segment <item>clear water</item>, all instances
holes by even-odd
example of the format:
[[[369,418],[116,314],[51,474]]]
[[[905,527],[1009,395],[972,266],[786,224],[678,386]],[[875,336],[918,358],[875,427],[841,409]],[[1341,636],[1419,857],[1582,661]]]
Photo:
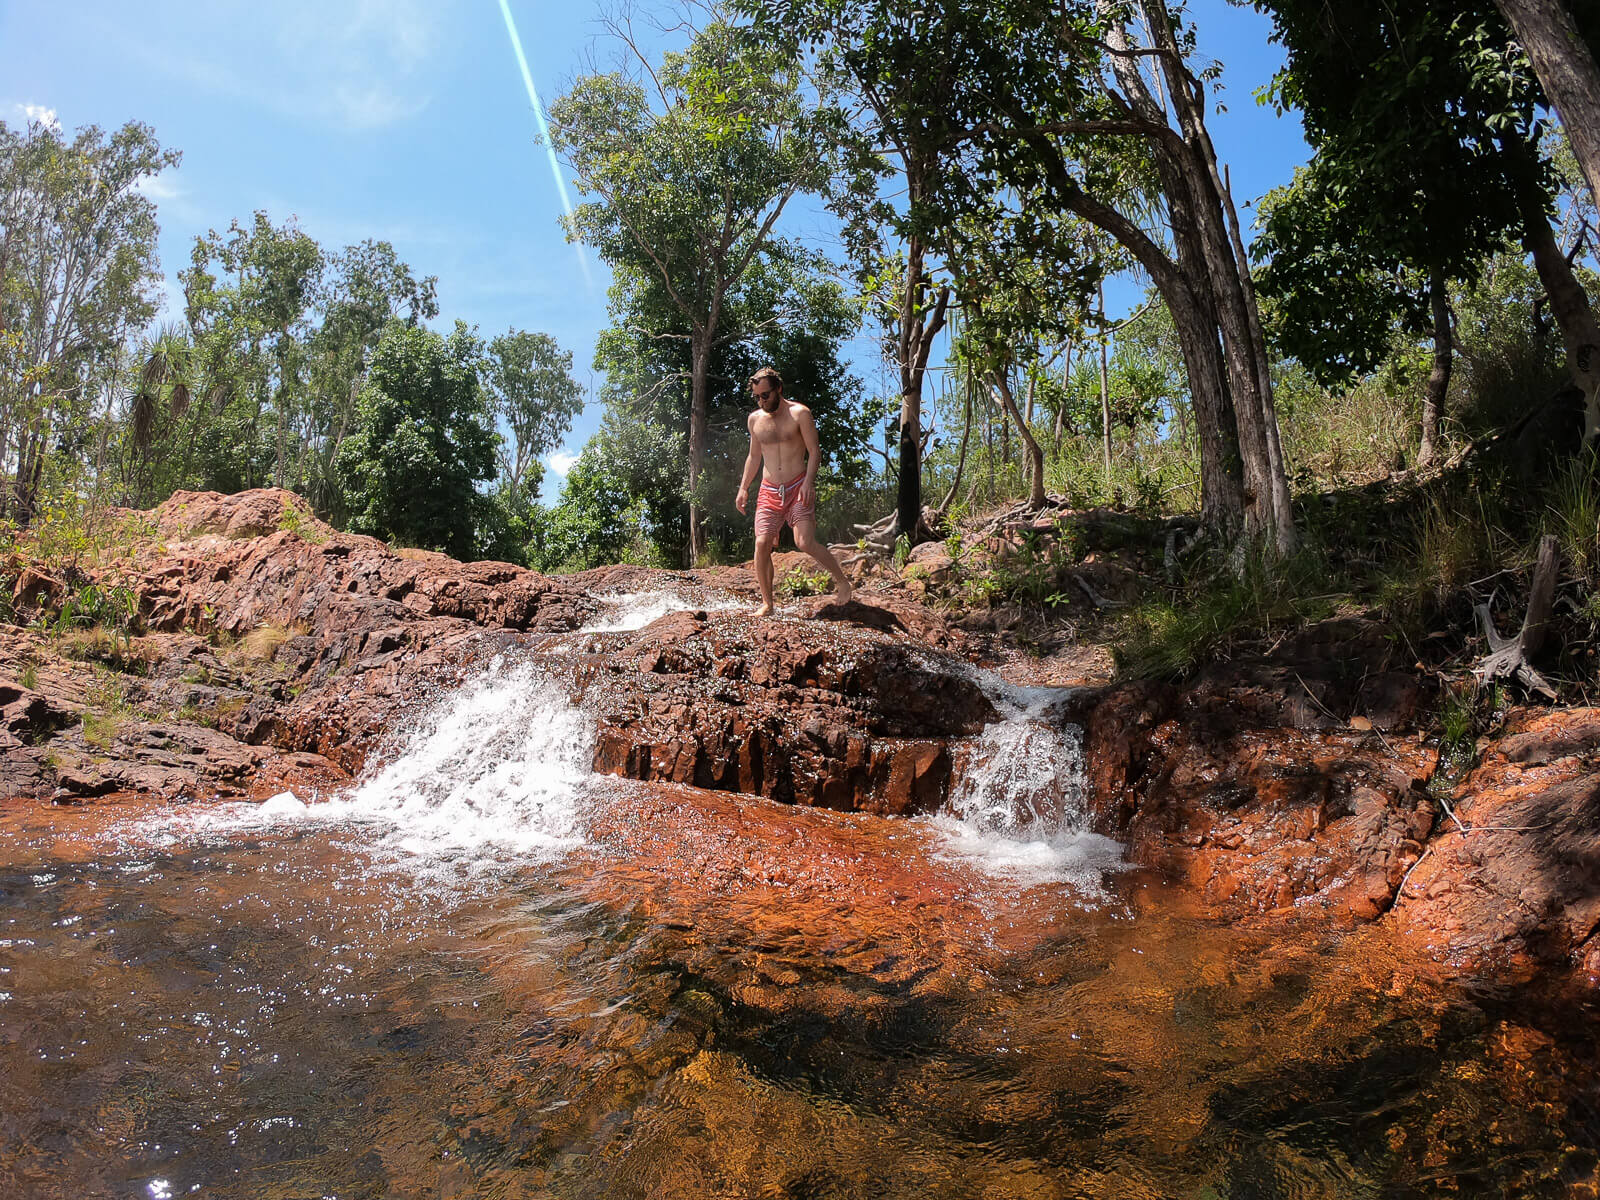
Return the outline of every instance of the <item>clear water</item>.
[[[583,776],[588,725],[531,671],[504,665],[422,718],[381,770],[344,798],[286,797],[264,810],[0,807],[0,1194],[9,1197],[1189,1197],[1193,1198],[1590,1195],[1596,1179],[1598,1025],[1582,1003],[1462,992],[1377,937],[1193,920],[1150,878],[1115,870],[1106,846],[1073,858],[1075,740],[1035,718],[992,729],[943,825],[782,808],[762,801]],[[1060,861],[1020,873],[1003,863],[1002,846],[1045,846]],[[1040,784],[1039,761],[1068,776],[1054,791]],[[958,853],[960,828],[987,852]]]

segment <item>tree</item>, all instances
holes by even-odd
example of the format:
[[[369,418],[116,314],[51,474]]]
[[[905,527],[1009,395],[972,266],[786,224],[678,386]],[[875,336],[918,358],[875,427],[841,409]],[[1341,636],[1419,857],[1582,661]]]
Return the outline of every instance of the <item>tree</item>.
[[[1031,372],[1039,365],[1039,336],[1065,335],[1084,306],[1084,298],[1076,292],[1069,298],[1056,294],[1063,277],[1030,261],[1012,286],[1006,274],[997,279],[982,261],[963,261],[957,280],[960,309],[963,315],[956,359],[970,364],[980,374],[1017,430],[1029,460],[1030,504],[1041,508],[1046,502],[1044,483],[1044,452],[1017,403],[1011,381],[1015,373]]]
[[[94,391],[112,387],[125,341],[154,317],[157,270],[155,206],[136,189],[139,182],[179,163],[179,153],[161,148],[150,127],[131,121],[109,137],[94,125],[81,128],[69,142],[54,125],[31,121],[20,134],[0,123],[0,468],[11,476],[0,509],[24,522],[33,519],[47,454],[64,425],[83,424]]]
[[[1273,87],[1277,102],[1303,111],[1308,139],[1319,152],[1298,198],[1291,195],[1275,237],[1283,251],[1275,256],[1273,289],[1280,300],[1290,295],[1301,320],[1318,310],[1336,327],[1345,320],[1335,307],[1350,299],[1351,286],[1316,282],[1307,261],[1313,227],[1325,242],[1321,275],[1353,267],[1353,278],[1390,279],[1388,301],[1356,305],[1364,349],[1351,360],[1370,357],[1383,308],[1410,313],[1416,325],[1426,311],[1436,334],[1432,393],[1439,393],[1449,351],[1448,316],[1441,301],[1449,279],[1467,280],[1506,233],[1515,229],[1534,261],[1566,344],[1572,377],[1590,398],[1589,437],[1600,433],[1600,327],[1550,224],[1554,178],[1540,147],[1539,83],[1492,0],[1394,6],[1382,0],[1353,0],[1333,8],[1314,0],[1255,0],[1288,50],[1288,64]]]
[[[915,542],[922,535],[923,389],[931,352],[948,319],[952,290],[947,282],[935,286],[934,233],[924,200],[954,148],[948,116],[951,96],[960,74],[961,44],[940,36],[923,36],[929,23],[924,8],[890,3],[849,4],[784,0],[747,0],[745,5],[766,31],[820,51],[818,73],[832,89],[854,98],[858,119],[832,124],[845,165],[832,190],[831,206],[845,221],[845,237],[863,289],[884,319],[886,354],[897,366],[900,384],[894,530]],[[885,185],[903,191],[897,203],[885,197]]]
[[[370,355],[389,322],[398,318],[412,325],[438,317],[435,276],[416,277],[389,242],[367,239],[329,257],[315,301],[322,318],[307,346],[310,393],[303,430],[305,470],[296,475],[317,511],[342,525],[346,515],[333,463],[354,419],[356,401]]]
[[[683,431],[628,422],[608,413],[596,435],[590,439],[567,475],[560,502],[548,509],[536,509],[526,553],[531,565],[542,571],[578,570],[645,557],[666,560],[659,534],[683,523],[684,511],[681,474],[671,465],[682,458]],[[681,540],[673,539],[666,552],[681,552]]]
[[[291,220],[275,226],[266,212],[257,210],[248,229],[234,220],[226,237],[213,230],[195,240],[189,269],[178,273],[185,291],[187,317],[204,359],[226,382],[231,405],[237,405],[209,447],[231,461],[218,472],[249,488],[271,484],[297,489],[303,485],[302,437],[291,438],[304,419],[308,406],[308,346],[311,315],[326,261],[319,245]]]
[[[1265,347],[1237,218],[1205,124],[1205,77],[1187,65],[1193,36],[1162,0],[1123,5],[1095,0],[999,0],[981,5],[906,6],[886,0],[751,0],[769,30],[790,30],[826,45],[863,47],[886,66],[876,78],[889,95],[916,95],[925,53],[952,70],[928,105],[907,102],[901,108],[944,152],[923,193],[909,198],[913,221],[946,250],[964,222],[1009,195],[1020,226],[1053,255],[1069,242],[1051,227],[1061,213],[1097,226],[1129,253],[1160,290],[1180,332],[1201,436],[1204,517],[1222,531],[1244,530],[1281,553],[1292,547],[1294,535]],[[1116,203],[1129,171],[1152,174],[1164,205],[1163,222],[1151,225],[1137,208]],[[1145,42],[1135,38],[1135,16],[1143,22]]]
[[[351,512],[352,530],[444,552],[463,559],[473,557],[477,529],[487,503],[476,487],[494,476],[498,438],[479,378],[483,350],[480,340],[460,322],[448,338],[418,326],[394,322],[387,327],[373,354],[357,405],[355,426],[342,445],[334,462]]]
[[[490,341],[484,382],[492,411],[509,429],[512,437],[503,445],[500,460],[502,482],[514,497],[537,491],[538,459],[558,446],[584,405],[582,387],[571,377],[572,355],[562,350],[548,334],[512,330]]]
[[[708,373],[729,293],[769,243],[777,220],[796,193],[821,186],[829,171],[818,148],[794,63],[720,19],[695,35],[686,52],[666,54],[654,70],[641,55],[652,88],[618,73],[586,76],[550,108],[551,141],[576,173],[580,191],[599,198],[578,206],[568,222],[569,234],[595,248],[614,269],[626,267],[655,281],[685,327],[689,350],[691,395],[688,430],[689,560],[696,561],[702,546],[699,480],[706,450]]]
[[[1595,38],[1600,32],[1600,19],[1592,5],[1584,7],[1588,17],[1587,27],[1580,27],[1576,7],[1570,11],[1564,0],[1496,0],[1496,4],[1527,54],[1545,92],[1571,136],[1575,154],[1592,193],[1600,197],[1600,72],[1594,52]]]

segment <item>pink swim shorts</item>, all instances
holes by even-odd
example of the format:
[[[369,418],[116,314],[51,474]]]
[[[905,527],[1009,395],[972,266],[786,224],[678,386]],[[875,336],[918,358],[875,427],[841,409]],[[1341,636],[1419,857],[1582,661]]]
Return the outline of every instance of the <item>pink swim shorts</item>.
[[[759,489],[754,516],[754,531],[758,539],[776,539],[786,522],[792,529],[798,522],[815,520],[815,505],[801,505],[800,496],[805,477],[804,473],[788,484],[779,485],[764,481]]]

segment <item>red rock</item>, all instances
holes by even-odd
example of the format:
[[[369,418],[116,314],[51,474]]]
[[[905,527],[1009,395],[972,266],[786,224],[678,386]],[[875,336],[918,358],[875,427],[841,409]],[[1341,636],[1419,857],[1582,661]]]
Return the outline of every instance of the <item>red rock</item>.
[[[58,609],[65,597],[67,587],[60,579],[42,572],[33,566],[25,566],[18,572],[12,593],[12,604],[14,609],[21,610]]]
[[[812,622],[779,617],[754,623],[744,615],[677,613],[663,617],[605,657],[604,670],[587,689],[600,718],[595,764],[601,772],[759,795],[786,802],[895,814],[929,811],[945,799],[952,774],[945,739],[974,735],[996,713],[960,661],[941,657],[907,635],[906,612],[816,601]]]
[[[123,678],[125,723],[88,741],[79,717],[91,707],[92,668],[60,658],[36,632],[0,629],[0,674],[36,669],[37,688],[0,682],[0,796],[265,796],[282,786],[331,787],[349,778],[407,713],[500,654],[537,656],[598,714],[597,771],[881,815],[927,812],[945,799],[973,736],[997,715],[962,660],[974,643],[901,591],[842,606],[826,594],[791,603],[773,620],[712,611],[674,613],[635,633],[556,639],[596,616],[599,593],[672,589],[686,595],[754,596],[751,576],[732,567],[686,573],[617,566],[555,580],[502,563],[464,563],[330,530],[289,493],[267,490],[233,496],[181,493],[150,515],[159,537],[135,547],[130,568],[149,626],[150,676]],[[1204,912],[1316,911],[1343,920],[1384,918],[1461,969],[1526,974],[1550,963],[1600,975],[1600,709],[1519,713],[1455,796],[1461,832],[1423,789],[1436,767],[1435,751],[1387,733],[1416,724],[1430,699],[1420,680],[1398,668],[1382,627],[1346,619],[1303,630],[1267,659],[1214,665],[1183,689],[1145,682],[1081,693],[1073,706],[1084,728],[1094,826],[1126,843],[1129,857],[1187,885]],[[286,635],[260,652],[225,644],[266,624]],[[136,714],[181,711],[196,718],[151,720]]]
[[[1569,964],[1591,972],[1600,967],[1594,934],[1600,925],[1600,737],[1600,709],[1522,710],[1509,717],[1510,735],[1490,745],[1482,763],[1458,786],[1451,801],[1456,819],[1443,819],[1426,858],[1416,866],[1395,906],[1394,921],[1444,959],[1460,966],[1526,976],[1545,963]]]
[[[1276,673],[1296,674],[1295,668],[1245,664],[1234,676],[1219,667],[1182,692],[1155,682],[1111,688],[1090,702],[1085,721],[1092,810],[1098,829],[1127,843],[1130,860],[1158,868],[1200,890],[1205,899],[1225,910],[1267,910],[1312,904],[1355,919],[1373,919],[1388,908],[1406,870],[1418,859],[1433,820],[1432,804],[1422,789],[1436,767],[1436,753],[1409,742],[1397,747],[1371,735],[1312,731],[1296,727],[1306,714],[1262,682]]]

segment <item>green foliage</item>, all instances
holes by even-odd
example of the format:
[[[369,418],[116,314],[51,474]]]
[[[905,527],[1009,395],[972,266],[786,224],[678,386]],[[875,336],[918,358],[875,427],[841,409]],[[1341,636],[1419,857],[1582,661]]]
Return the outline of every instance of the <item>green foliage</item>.
[[[391,323],[377,346],[357,407],[355,427],[334,459],[351,512],[351,529],[464,558],[471,557],[486,502],[476,485],[494,477],[497,440],[478,375],[482,343],[460,323],[448,338],[420,327]]]
[[[127,700],[125,682],[121,675],[111,669],[100,668],[87,691],[87,705],[82,717],[82,730],[85,742],[92,748],[107,752],[123,728],[129,724],[136,714]]]
[[[1404,625],[1418,626],[1447,607],[1463,584],[1526,556],[1515,536],[1505,528],[1516,516],[1508,511],[1496,479],[1479,486],[1463,486],[1452,480],[1417,497],[1410,507],[1410,517],[1390,553],[1390,562],[1379,584],[1379,599],[1389,614]]]
[[[1231,567],[1213,562],[1197,580],[1174,593],[1146,600],[1132,609],[1120,620],[1113,649],[1120,673],[1126,677],[1176,679],[1187,675],[1207,662],[1225,658],[1236,644],[1331,614],[1339,596],[1328,594],[1329,573],[1326,560],[1317,548],[1302,548],[1292,559],[1267,561],[1258,553],[1247,553]]]
[[[142,674],[149,668],[150,650],[136,645],[135,637],[140,625],[139,601],[135,593],[126,586],[87,583],[66,594],[59,609],[52,618],[43,613],[35,624],[49,633],[69,657],[104,662],[119,670]]]
[[[636,492],[640,477],[626,461],[627,454],[640,447],[636,441],[604,429],[586,447],[569,472],[560,502],[552,508],[535,508],[526,549],[529,565],[544,572],[574,571],[611,563],[636,562],[660,565],[649,535],[654,503],[675,504],[679,479],[674,466],[681,458],[644,451],[657,470],[655,486]],[[651,430],[634,430],[635,434],[652,435]]]
[[[90,582],[66,596],[52,623],[54,632],[59,636],[71,629],[102,626],[122,637],[130,636],[137,622],[139,611],[138,598],[130,588],[123,586],[104,586]]]
[[[832,589],[832,580],[826,571],[813,571],[800,567],[792,567],[778,583],[778,591],[780,595],[790,598],[798,598],[822,594]]]
[[[1546,507],[1544,527],[1559,538],[1562,555],[1576,573],[1591,584],[1600,583],[1600,470],[1593,450],[1562,463],[1555,468],[1545,488]]]
[[[1452,381],[1456,411],[1466,433],[1475,437],[1508,426],[1545,401],[1566,381],[1562,349],[1544,313],[1545,291],[1531,263],[1523,255],[1506,250],[1489,259],[1474,286],[1457,288],[1452,294],[1460,365]],[[1591,294],[1599,295],[1593,275],[1580,270],[1580,279],[1586,279]]]
[[[328,537],[312,522],[307,520],[296,506],[286,501],[282,507],[278,525],[279,529],[289,532],[302,539],[313,544],[324,544]]]
[[[994,593],[1031,608],[1054,608],[1066,603],[1068,598],[1063,591],[1063,567],[1075,557],[1072,538],[1068,537],[1058,541],[1048,541],[1033,530],[1024,534],[1020,545],[1010,557],[1002,557],[991,569]]]
[[[1261,232],[1253,248],[1275,342],[1325,384],[1336,387],[1375,370],[1389,354],[1395,329],[1418,333],[1429,326],[1429,277],[1474,283],[1487,259],[1524,226],[1529,195],[1541,210],[1554,185],[1548,162],[1541,160],[1537,143],[1538,84],[1492,0],[1453,5],[1394,6],[1383,0],[1352,0],[1333,9],[1315,0],[1256,0],[1256,8],[1269,13],[1289,58],[1268,93],[1280,110],[1299,109],[1315,156],[1288,187],[1271,192],[1259,209]]]
[[[511,436],[503,442],[500,457],[501,478],[511,494],[506,501],[514,511],[518,495],[536,496],[542,473],[537,461],[558,446],[584,405],[582,387],[571,377],[572,355],[564,350],[547,334],[513,330],[490,341],[484,385],[493,412],[509,429]]]
[[[320,246],[292,220],[275,226],[265,211],[256,211],[248,227],[234,220],[225,235],[213,230],[195,240],[189,269],[180,273],[185,295],[187,320],[195,343],[192,360],[196,374],[188,389],[203,399],[185,425],[180,472],[196,469],[228,491],[270,485],[292,488],[305,483],[308,447],[296,429],[311,413],[311,347],[314,334],[313,307],[322,290],[327,260]]]
[[[1510,691],[1501,682],[1485,687],[1474,676],[1448,683],[1442,694],[1438,712],[1439,749],[1442,769],[1435,779],[1439,786],[1448,788],[1478,761],[1478,739],[1502,724],[1513,701]]]
[[[87,433],[95,400],[113,383],[121,348],[154,315],[158,282],[155,210],[138,185],[180,161],[177,152],[162,150],[149,127],[132,121],[108,137],[96,126],[83,127],[69,140],[57,127],[34,120],[18,133],[0,122],[0,328],[0,463],[9,477],[5,505],[24,522],[32,521],[48,455],[65,445],[75,457],[87,457]]]

